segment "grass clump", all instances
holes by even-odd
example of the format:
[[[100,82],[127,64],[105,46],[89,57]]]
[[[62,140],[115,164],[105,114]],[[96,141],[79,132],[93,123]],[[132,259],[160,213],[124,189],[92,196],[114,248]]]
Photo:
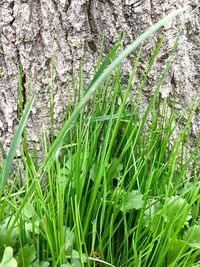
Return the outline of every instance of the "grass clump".
[[[0,237],[0,267],[24,266],[55,266],[67,267],[74,266],[146,266],[150,267],[169,266],[198,266],[200,253],[199,196],[200,185],[199,178],[198,151],[199,143],[190,154],[186,153],[190,136],[190,126],[198,100],[194,103],[185,125],[177,134],[176,129],[176,111],[168,108],[167,100],[162,100],[159,93],[167,75],[173,58],[177,43],[175,44],[167,65],[144,113],[140,113],[141,94],[151,69],[162,44],[163,38],[158,43],[147,68],[136,84],[135,77],[142,52],[142,48],[138,51],[130,78],[126,86],[122,83],[123,75],[120,64],[124,58],[157,28],[155,27],[127,50],[117,57],[117,53],[120,43],[116,45],[100,67],[87,89],[82,91],[83,73],[80,74],[80,87],[73,107],[67,110],[67,117],[62,129],[53,143],[49,140],[48,135],[44,132],[44,160],[39,164],[28,150],[25,135],[21,147],[22,153],[23,171],[20,164],[17,170],[11,172],[12,184],[5,185],[16,148],[25,124],[25,117],[22,117],[18,133],[14,139],[14,144],[5,164],[2,168],[1,182]],[[25,173],[25,181],[21,186],[18,177],[21,172]],[[32,97],[24,116],[27,116],[35,96]],[[134,91],[134,101],[128,101]],[[54,122],[54,113],[51,109],[52,122]],[[172,138],[176,132],[176,137],[172,144]],[[89,99],[91,104],[85,107]]]

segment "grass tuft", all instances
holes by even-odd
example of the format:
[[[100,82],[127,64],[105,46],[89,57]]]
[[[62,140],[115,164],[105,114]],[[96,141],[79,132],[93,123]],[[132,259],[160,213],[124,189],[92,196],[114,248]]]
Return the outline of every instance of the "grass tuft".
[[[199,155],[200,137],[193,151],[187,151],[190,138],[190,127],[194,113],[199,103],[199,98],[195,101],[187,120],[178,134],[175,127],[182,116],[173,109],[169,109],[168,99],[160,98],[160,90],[167,76],[174,57],[179,37],[177,38],[166,66],[145,111],[140,113],[141,96],[150,72],[162,46],[164,37],[162,37],[155,48],[146,68],[137,83],[136,78],[143,47],[138,50],[129,80],[124,85],[122,61],[150,35],[181,11],[176,11],[150,29],[119,54],[122,45],[119,41],[97,70],[89,86],[84,91],[83,70],[81,66],[78,89],[75,93],[75,102],[73,107],[68,108],[66,114],[67,118],[58,136],[54,137],[54,69],[52,65],[52,92],[50,89],[50,110],[52,135],[50,139],[45,131],[43,135],[44,151],[44,160],[39,164],[36,151],[29,151],[25,133],[21,144],[22,158],[16,171],[10,168],[35,97],[35,94],[28,103],[10,148],[1,176],[0,223],[0,266],[45,267],[50,266],[57,267],[84,266],[167,267],[198,266],[200,254],[199,195],[200,188],[199,175]],[[22,184],[18,179],[22,174],[26,177]],[[14,183],[6,184],[9,174]]]

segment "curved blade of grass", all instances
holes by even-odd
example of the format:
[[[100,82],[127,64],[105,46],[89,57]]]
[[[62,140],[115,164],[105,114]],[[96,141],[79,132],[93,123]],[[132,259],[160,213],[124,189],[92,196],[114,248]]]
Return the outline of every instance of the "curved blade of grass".
[[[115,114],[111,115],[104,115],[96,117],[92,117],[90,121],[91,122],[93,123],[94,122],[108,121],[112,118],[114,120],[118,119],[119,115],[120,114]],[[121,119],[132,116],[132,113],[128,112],[127,112],[121,116]]]
[[[130,55],[132,51],[138,47],[148,38],[160,28],[171,20],[185,10],[181,8],[172,12],[157,23],[155,24],[146,31],[141,35],[130,45],[104,70],[100,66],[101,71],[100,72],[100,77],[98,71],[97,73],[89,86],[88,85],[89,90],[87,90],[81,101],[80,101],[68,120],[65,122],[62,128],[57,137],[53,143],[41,166],[39,170],[39,174],[41,173],[54,155],[61,144],[67,132],[67,131],[71,126],[74,121],[77,117],[81,110],[88,101],[95,91],[109,76],[116,67],[120,64]],[[107,62],[106,64],[104,60],[103,66],[107,66]]]
[[[0,196],[1,194],[2,188],[4,187],[7,181],[9,174],[16,152],[16,150],[21,140],[21,137],[31,109],[34,101],[35,99],[36,93],[34,92],[31,98],[27,104],[18,126],[18,127],[14,135],[9,151],[4,165],[0,179]]]
[[[108,65],[108,64],[112,62],[116,56],[116,53],[118,49],[120,46],[120,42],[118,41],[112,49],[110,53],[109,53],[104,61],[101,65],[97,72],[96,73],[94,77],[87,88],[86,87],[85,92],[89,91],[90,89],[97,80],[102,74],[105,69]]]

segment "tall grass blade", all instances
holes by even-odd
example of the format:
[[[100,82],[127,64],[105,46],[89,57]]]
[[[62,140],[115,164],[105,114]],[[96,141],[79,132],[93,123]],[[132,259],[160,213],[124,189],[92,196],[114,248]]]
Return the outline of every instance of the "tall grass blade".
[[[86,87],[86,92],[90,90],[90,89],[93,85],[98,79],[102,74],[103,72],[109,64],[110,63],[115,59],[116,55],[117,52],[120,46],[120,42],[118,41],[112,49],[111,51],[106,58],[96,73],[94,77],[87,88]]]
[[[1,194],[2,190],[6,183],[9,176],[10,171],[16,152],[18,146],[21,140],[21,137],[24,129],[33,104],[35,99],[36,93],[34,92],[31,98],[27,104],[18,126],[18,127],[13,138],[4,166],[1,174],[0,181],[0,192]]]

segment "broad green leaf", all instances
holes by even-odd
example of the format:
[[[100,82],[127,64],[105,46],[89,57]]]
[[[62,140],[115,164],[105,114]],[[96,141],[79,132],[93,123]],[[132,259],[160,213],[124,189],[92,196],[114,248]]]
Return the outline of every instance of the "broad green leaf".
[[[170,222],[173,223],[174,232],[177,228],[183,227],[187,222],[190,218],[189,211],[190,213],[190,206],[185,199],[179,196],[173,196],[167,200],[167,208],[160,212],[164,212],[163,217],[165,222],[168,223]]]
[[[34,232],[35,234],[39,234],[39,221],[37,220],[33,222],[35,223],[34,224],[31,222],[25,222],[25,226],[26,234],[29,235]]]
[[[33,261],[36,259],[36,252],[34,247],[32,246],[28,246],[28,245],[22,248],[20,248],[20,254],[19,256],[20,264],[19,266],[33,267],[32,266]]]
[[[181,229],[185,224],[186,226],[191,217],[189,214],[190,210],[190,206],[185,199],[179,196],[173,196],[170,198],[168,198],[164,201],[166,201],[165,205],[162,205],[160,201],[157,201],[153,203],[151,203],[149,208],[145,211],[146,223],[147,226],[150,226],[151,231],[155,233],[155,228],[159,232],[162,228],[162,223],[168,224],[170,223],[172,227],[173,232],[177,230],[177,229]],[[160,219],[162,216],[162,220]]]
[[[14,156],[15,158],[17,148],[20,143],[22,134],[24,130],[25,126],[33,104],[35,99],[36,93],[34,92],[31,98],[28,102],[26,106],[23,114],[20,121],[11,143],[9,151],[0,177],[0,195],[3,188],[6,183],[9,176],[10,170],[13,162]]]
[[[19,236],[18,232],[16,228],[14,228],[11,234],[9,239],[6,238],[7,232],[7,228],[5,227],[4,229],[3,226],[1,230],[0,228],[0,259],[2,256],[5,248],[5,244],[9,247],[15,247],[16,245],[17,239],[18,241],[18,236]]]
[[[6,247],[4,253],[2,261],[0,264],[0,267],[17,267],[17,263],[16,259],[13,256],[13,251],[12,247]]]
[[[35,212],[32,205],[29,203],[31,202],[27,202],[25,206],[24,207],[23,212],[26,217],[30,219],[31,217],[32,219],[35,215]]]
[[[79,259],[80,257],[79,252],[77,250],[73,250],[72,253],[72,257],[74,261]],[[87,259],[87,258],[85,254],[82,254],[82,259],[85,263]]]
[[[125,194],[125,195],[122,202],[121,207],[121,211],[125,212],[129,211],[133,209],[135,209],[137,210],[142,208],[144,203],[143,198],[143,194],[142,194],[137,190],[133,190],[130,192]]]
[[[33,262],[32,267],[49,267],[50,265],[50,263],[48,262],[42,262],[44,261],[40,262],[38,261],[40,260],[37,260]]]
[[[186,240],[189,244],[191,247],[195,248],[200,249],[200,225],[195,225],[193,226],[188,230],[184,236],[184,240]]]
[[[82,266],[79,259],[80,259],[80,255],[78,251],[76,250],[72,250],[72,251],[71,255],[66,255],[67,260],[68,259],[71,259],[73,264],[72,266]],[[82,254],[81,257],[83,262],[87,262],[87,258],[85,254]]]
[[[171,198],[167,199],[167,214],[169,218],[169,220],[176,214],[182,210],[184,208],[186,208],[186,211],[188,206],[189,208],[189,205],[185,199],[177,195],[178,196],[172,196]]]
[[[151,223],[152,218],[157,215],[157,214],[161,208],[162,206],[160,202],[160,201],[157,200],[153,198],[149,200],[148,206],[147,206],[144,215],[145,213],[145,220],[148,226],[149,224],[150,221]]]
[[[172,240],[170,244],[170,247],[167,254],[167,260],[168,264],[172,263],[176,259],[180,252],[181,252],[182,255],[188,247],[188,243],[182,240]]]
[[[66,231],[65,236],[66,234],[65,249],[66,253],[69,253],[71,256],[71,252],[73,248],[74,237],[74,233],[69,229],[71,228],[66,228]]]

